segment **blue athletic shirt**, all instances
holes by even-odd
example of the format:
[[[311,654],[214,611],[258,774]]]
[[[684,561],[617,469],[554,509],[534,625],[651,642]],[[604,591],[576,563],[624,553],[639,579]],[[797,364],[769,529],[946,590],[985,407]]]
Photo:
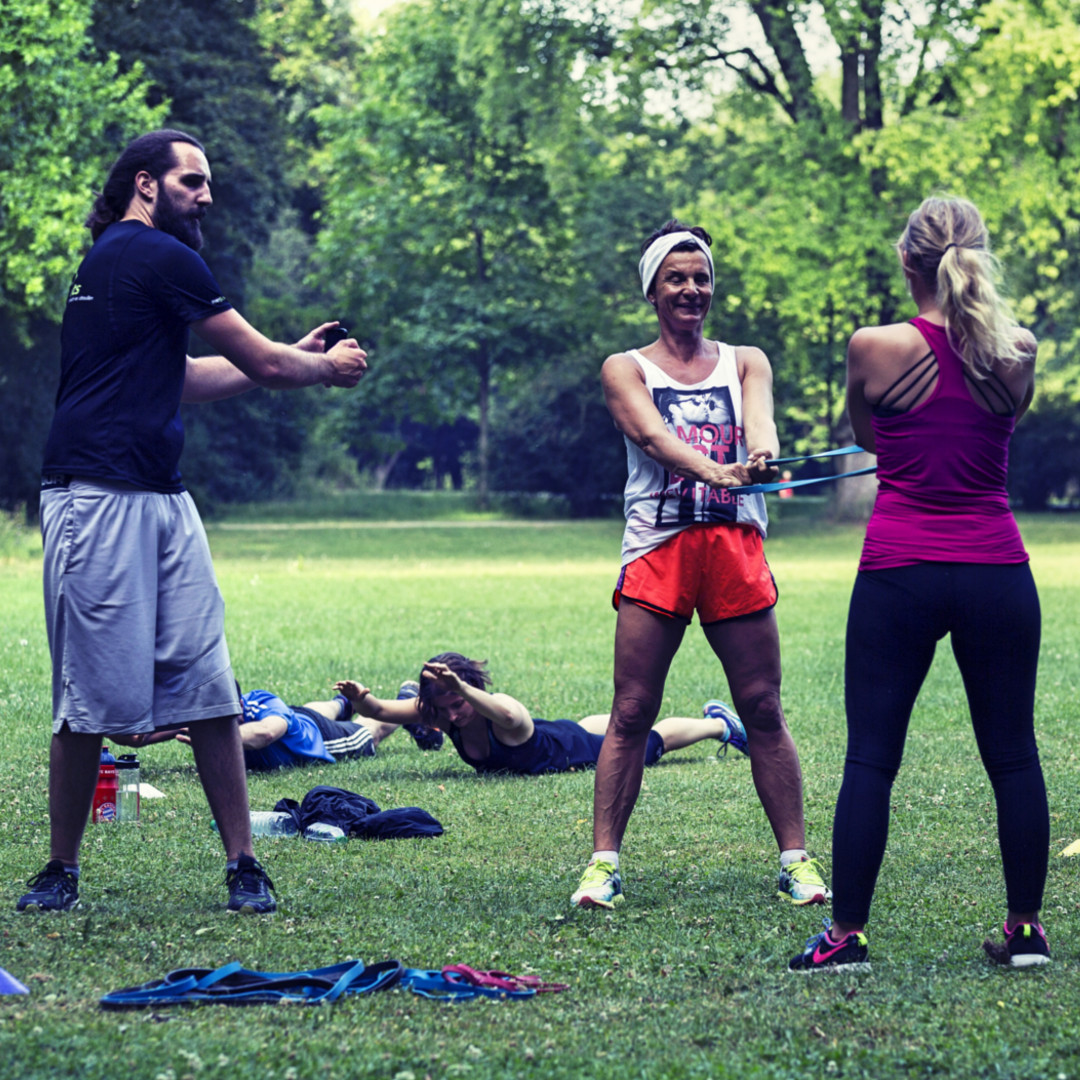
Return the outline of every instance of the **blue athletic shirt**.
[[[319,761],[334,763],[335,759],[326,748],[321,732],[313,720],[301,714],[297,714],[278,697],[269,691],[257,689],[244,694],[241,699],[241,724],[262,720],[270,716],[281,716],[287,723],[286,735],[260,750],[244,749],[244,757],[247,768],[257,771],[267,771]]]
[[[490,720],[486,720],[490,754],[483,762],[472,759],[463,751],[459,729],[451,727],[448,734],[462,760],[479,772],[509,772],[526,775],[568,771],[572,769],[590,769],[595,767],[604,736],[587,732],[578,722],[564,719],[553,721],[534,719],[534,732],[526,742],[514,747],[504,745],[495,738]],[[650,730],[646,761],[647,765],[656,764],[663,752],[662,736]]]
[[[135,220],[111,224],[94,244],[77,271],[68,294],[61,333],[61,374],[54,417],[45,448],[43,472],[127,484],[145,490],[167,493],[183,492],[178,463],[184,439],[179,407],[184,384],[189,324],[231,308],[201,256],[173,236]]]

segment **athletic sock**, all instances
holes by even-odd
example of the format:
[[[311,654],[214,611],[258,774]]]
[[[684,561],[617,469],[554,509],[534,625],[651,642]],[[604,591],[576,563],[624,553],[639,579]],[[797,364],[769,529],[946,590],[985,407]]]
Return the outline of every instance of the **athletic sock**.
[[[589,861],[593,863],[601,861],[611,863],[617,871],[619,867],[619,856],[618,852],[612,851],[594,851]]]
[[[336,694],[332,700],[340,706],[341,710],[338,719],[341,721],[348,721],[353,715],[353,707],[351,702],[342,694]]]
[[[782,869],[793,863],[805,860],[809,857],[805,849],[802,848],[798,849],[789,849],[785,850],[780,853],[780,864]]]

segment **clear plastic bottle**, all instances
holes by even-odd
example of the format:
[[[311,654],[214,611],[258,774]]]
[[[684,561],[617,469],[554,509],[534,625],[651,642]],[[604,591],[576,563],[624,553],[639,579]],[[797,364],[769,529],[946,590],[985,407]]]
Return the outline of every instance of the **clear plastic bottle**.
[[[323,822],[315,822],[304,829],[302,836],[307,840],[326,842],[342,842],[348,839],[346,833],[339,827]]]
[[[295,835],[298,831],[298,827],[292,815],[286,812],[272,811],[251,811],[250,816],[252,837],[280,836]],[[211,827],[216,832],[220,832],[217,821],[211,821]]]
[[[117,820],[122,823],[137,823],[140,815],[140,804],[139,781],[140,773],[139,762],[135,754],[124,754],[117,757],[116,766],[118,791],[117,804]]]

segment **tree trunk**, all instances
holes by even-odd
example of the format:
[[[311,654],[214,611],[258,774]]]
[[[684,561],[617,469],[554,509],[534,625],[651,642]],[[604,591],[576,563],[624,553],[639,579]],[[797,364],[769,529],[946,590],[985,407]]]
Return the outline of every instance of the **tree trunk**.
[[[820,120],[821,110],[814,89],[813,75],[800,38],[791,5],[787,0],[751,0],[751,7],[776,58],[788,87],[791,101],[791,113],[797,122],[808,120]]]
[[[866,474],[846,479],[840,479],[833,484],[829,508],[829,519],[839,522],[864,522],[868,520],[876,497],[877,489],[877,474]],[[840,475],[876,464],[876,455],[865,452],[847,455],[836,459],[836,473]],[[846,409],[836,430],[836,446],[852,445],[854,437]]]

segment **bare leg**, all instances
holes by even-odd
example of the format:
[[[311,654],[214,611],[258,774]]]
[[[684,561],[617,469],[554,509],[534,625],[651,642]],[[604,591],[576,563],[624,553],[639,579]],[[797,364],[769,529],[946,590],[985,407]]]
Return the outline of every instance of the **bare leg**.
[[[373,746],[377,747],[381,741],[394,733],[401,725],[387,723],[358,716],[354,714],[350,720],[367,728],[372,736]],[[331,720],[341,721],[343,708],[340,701],[315,701],[305,703],[304,707],[316,711]]]
[[[658,714],[668,669],[685,632],[685,623],[654,614],[624,599],[619,609],[616,629],[614,673],[615,691],[610,723],[598,758],[594,787],[594,850],[619,850],[626,827],[640,790],[648,735]]]
[[[396,732],[403,725],[392,724],[366,718],[354,717],[354,721],[365,727],[372,733],[373,745],[377,747],[383,740]]]
[[[593,714],[582,718],[579,722],[580,726],[590,733],[595,734],[605,735],[610,721],[610,714]]]
[[[805,844],[801,773],[797,751],[783,715],[780,699],[781,671],[778,633],[774,612],[770,610],[713,624],[705,628],[706,638],[723,665],[735,708],[746,729],[752,773],[757,793],[781,850],[803,848]]]
[[[53,734],[50,750],[49,796],[51,859],[58,859],[68,866],[77,866],[80,845],[91,809],[99,770],[102,735],[74,733],[65,725],[59,734]]]
[[[706,739],[723,739],[729,730],[725,721],[719,718],[668,717],[655,724],[653,729],[663,738],[665,753],[685,748]],[[580,726],[591,733],[605,735],[610,721],[610,714],[594,714],[582,718],[579,722]]]
[[[189,736],[200,780],[221,836],[227,859],[234,860],[241,854],[253,855],[248,796],[240,730],[235,716],[200,721],[189,726]]]
[[[665,753],[681,749],[707,739],[724,739],[728,732],[728,724],[721,718],[712,718],[668,717],[658,722],[653,729],[663,737]]]

